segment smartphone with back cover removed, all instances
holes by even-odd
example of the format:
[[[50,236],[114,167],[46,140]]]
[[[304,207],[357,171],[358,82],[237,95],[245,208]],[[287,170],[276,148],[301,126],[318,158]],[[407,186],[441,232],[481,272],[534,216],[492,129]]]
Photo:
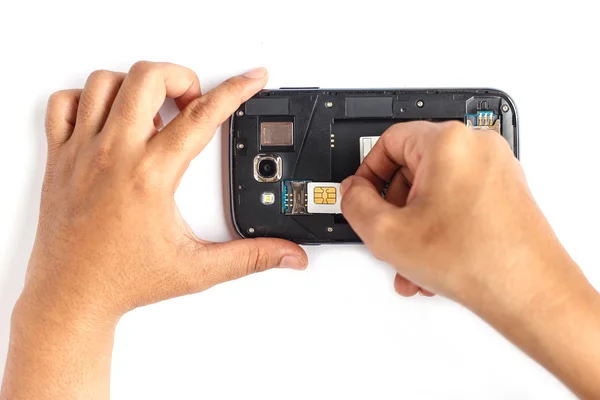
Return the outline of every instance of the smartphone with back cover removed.
[[[276,90],[263,90],[245,103],[233,114],[230,121],[229,164],[231,216],[236,230],[243,237],[277,237],[305,244],[361,242],[341,213],[339,183],[355,172],[364,158],[386,129],[396,123],[417,120],[440,121],[456,120],[475,130],[490,130],[502,136],[509,143],[517,159],[519,155],[518,124],[515,104],[507,94],[493,89],[390,89],[369,90],[301,88]]]

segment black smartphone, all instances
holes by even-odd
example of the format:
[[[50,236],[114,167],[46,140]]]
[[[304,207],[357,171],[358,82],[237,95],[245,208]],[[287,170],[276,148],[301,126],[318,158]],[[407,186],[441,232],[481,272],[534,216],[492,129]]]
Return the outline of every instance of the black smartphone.
[[[519,157],[517,114],[515,104],[507,94],[493,89],[376,89],[372,90],[301,88],[284,88],[262,91],[242,105],[230,118],[229,165],[231,214],[235,228],[241,237],[277,237],[305,244],[361,242],[340,212],[339,183],[348,176],[354,174],[362,161],[382,133],[395,123],[417,120],[441,121],[454,120],[461,121],[473,129],[493,130],[504,137],[514,151],[515,157]]]

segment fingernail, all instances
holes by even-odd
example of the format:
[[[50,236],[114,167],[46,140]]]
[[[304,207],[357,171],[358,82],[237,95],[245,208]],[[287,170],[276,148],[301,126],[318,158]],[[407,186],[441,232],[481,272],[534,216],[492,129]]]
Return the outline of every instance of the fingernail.
[[[260,67],[247,72],[242,76],[252,79],[256,79],[263,78],[267,72],[265,68],[261,67]]]
[[[277,267],[280,268],[285,268],[298,270],[302,270],[306,269],[306,267],[305,263],[301,258],[294,256],[284,256]]]
[[[347,178],[341,182],[340,189],[340,193],[342,197],[347,190],[348,190],[351,185],[352,181],[352,179],[353,178],[349,177]]]

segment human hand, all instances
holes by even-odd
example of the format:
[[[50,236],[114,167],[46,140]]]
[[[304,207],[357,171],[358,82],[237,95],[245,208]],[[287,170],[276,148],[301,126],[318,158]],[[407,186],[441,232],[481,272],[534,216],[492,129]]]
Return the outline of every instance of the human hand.
[[[554,374],[583,398],[600,398],[600,348],[598,341],[600,330],[600,296],[561,245],[531,195],[522,169],[505,140],[495,132],[474,131],[457,122],[434,123],[410,122],[392,126],[381,137],[365,159],[355,175],[342,183],[342,212],[352,227],[376,256],[392,265],[398,271],[394,282],[397,293],[413,296],[419,288],[444,295],[465,305]],[[384,200],[380,194],[385,182],[391,182]]]
[[[48,159],[43,188],[38,231],[27,273],[26,283],[20,302],[27,302],[27,308],[41,309],[49,313],[113,321],[133,308],[177,296],[198,292],[220,283],[277,266],[304,269],[307,261],[305,252],[297,245],[283,240],[260,238],[214,244],[197,238],[182,218],[174,201],[174,193],[188,164],[209,142],[217,128],[246,100],[264,87],[268,75],[263,68],[230,79],[202,96],[196,73],[181,66],[165,63],[138,62],[127,74],[104,71],[91,73],[83,90],[68,90],[55,93],[49,100],[47,116]],[[166,97],[174,98],[181,113],[163,129],[158,112]]]
[[[562,260],[570,260],[553,233],[530,193],[521,167],[505,140],[494,132],[473,131],[456,122],[437,123],[411,122],[395,125],[385,132],[355,174],[342,184],[342,212],[352,227],[377,257],[393,265],[397,272],[395,287],[399,294],[413,296],[421,286],[425,292],[439,293],[473,307],[487,298],[517,299],[519,295],[534,296],[540,283],[558,290],[562,287],[561,278],[581,275],[579,269],[570,262],[564,262],[568,267],[554,267]],[[385,182],[391,182],[385,200],[379,194]]]

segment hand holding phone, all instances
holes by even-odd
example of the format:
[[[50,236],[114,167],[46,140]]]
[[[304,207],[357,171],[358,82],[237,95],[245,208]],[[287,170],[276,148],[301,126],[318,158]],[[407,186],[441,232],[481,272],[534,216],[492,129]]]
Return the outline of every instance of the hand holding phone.
[[[20,301],[40,313],[61,313],[65,304],[76,303],[86,318],[114,321],[130,309],[169,298],[200,291],[222,282],[277,266],[285,266],[303,269],[306,265],[306,255],[299,246],[279,239],[241,240],[225,243],[213,243],[197,238],[182,218],[174,200],[174,193],[189,163],[211,139],[216,129],[244,101],[261,89],[268,79],[264,69],[231,78],[207,93],[201,94],[199,81],[195,73],[187,68],[169,63],[137,62],[127,74],[107,71],[98,71],[90,75],[83,89],[57,92],[49,100],[47,117],[48,161],[42,196],[39,228],[28,270],[28,281]],[[158,112],[166,97],[174,98],[181,112],[163,129]],[[83,297],[72,301],[75,293]]]

